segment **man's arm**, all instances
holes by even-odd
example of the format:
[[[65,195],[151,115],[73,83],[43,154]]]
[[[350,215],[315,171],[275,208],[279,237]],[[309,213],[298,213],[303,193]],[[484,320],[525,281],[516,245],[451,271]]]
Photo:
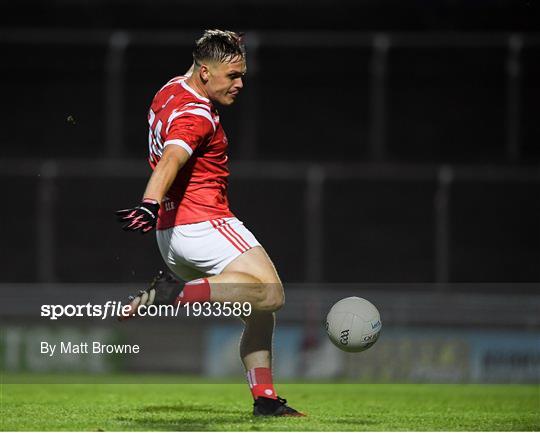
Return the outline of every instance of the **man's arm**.
[[[122,228],[127,231],[139,231],[144,234],[156,226],[160,204],[175,179],[178,172],[185,164],[190,156],[188,152],[181,147],[173,144],[171,144],[165,147],[162,157],[156,166],[149,180],[141,203],[137,206],[133,208],[120,210],[116,212],[119,222],[125,223]]]
[[[143,196],[146,199],[154,200],[160,204],[164,197],[171,186],[178,172],[186,163],[190,156],[186,150],[179,146],[172,144],[165,147],[162,157],[156,166],[150,178]]]

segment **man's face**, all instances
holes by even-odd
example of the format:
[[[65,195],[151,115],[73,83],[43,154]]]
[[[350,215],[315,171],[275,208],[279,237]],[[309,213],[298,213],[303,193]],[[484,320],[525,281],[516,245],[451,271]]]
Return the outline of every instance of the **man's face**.
[[[206,84],[206,89],[210,100],[225,106],[233,104],[243,86],[242,78],[246,72],[246,61],[242,58],[238,57],[229,62],[224,63],[218,62],[208,64],[208,78]]]

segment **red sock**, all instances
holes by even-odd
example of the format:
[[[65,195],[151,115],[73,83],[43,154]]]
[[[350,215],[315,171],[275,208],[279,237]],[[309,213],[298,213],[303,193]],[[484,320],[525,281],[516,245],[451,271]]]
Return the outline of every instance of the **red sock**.
[[[174,303],[175,307],[179,302],[182,306],[187,303],[193,303],[197,302],[201,303],[210,301],[210,284],[206,278],[202,278],[188,282],[185,284],[183,289],[176,299]]]
[[[273,385],[272,372],[270,368],[259,367],[257,368],[253,368],[247,371],[247,378],[253,398],[256,399],[259,397],[265,397],[274,399],[278,399]]]

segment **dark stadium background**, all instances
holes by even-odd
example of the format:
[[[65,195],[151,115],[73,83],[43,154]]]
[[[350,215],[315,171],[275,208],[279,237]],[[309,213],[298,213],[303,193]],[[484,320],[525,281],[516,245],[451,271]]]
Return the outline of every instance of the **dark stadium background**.
[[[0,252],[2,290],[17,307],[3,307],[7,317],[35,316],[43,293],[55,293],[65,303],[113,296],[117,300],[152,277],[162,264],[152,235],[143,237],[122,232],[115,221],[114,210],[138,203],[148,175],[146,113],[154,92],[172,76],[183,73],[191,64],[191,44],[204,28],[224,28],[247,32],[248,76],[238,104],[220,111],[230,144],[232,209],[269,251],[287,287],[288,304],[281,317],[306,328],[317,325],[330,303],[351,293],[369,298],[380,307],[385,324],[398,327],[421,326],[528,332],[537,338],[540,321],[540,41],[538,8],[536,1],[329,1],[306,3],[277,0],[181,2],[173,1],[25,1],[2,3],[0,18],[2,125],[0,172],[3,188],[3,238]],[[538,346],[528,352],[502,353],[499,368],[523,368],[532,375],[505,376],[504,380],[538,380]],[[184,370],[199,372],[194,357]],[[179,371],[178,364],[172,362],[161,370]],[[500,358],[488,352],[484,362]]]

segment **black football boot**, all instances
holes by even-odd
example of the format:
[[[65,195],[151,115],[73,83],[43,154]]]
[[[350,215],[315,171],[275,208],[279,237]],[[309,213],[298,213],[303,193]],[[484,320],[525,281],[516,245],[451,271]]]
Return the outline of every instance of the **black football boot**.
[[[305,415],[292,408],[286,405],[287,401],[283,399],[278,396],[277,399],[273,399],[264,397],[258,397],[254,403],[253,416],[282,416],[301,417]]]

